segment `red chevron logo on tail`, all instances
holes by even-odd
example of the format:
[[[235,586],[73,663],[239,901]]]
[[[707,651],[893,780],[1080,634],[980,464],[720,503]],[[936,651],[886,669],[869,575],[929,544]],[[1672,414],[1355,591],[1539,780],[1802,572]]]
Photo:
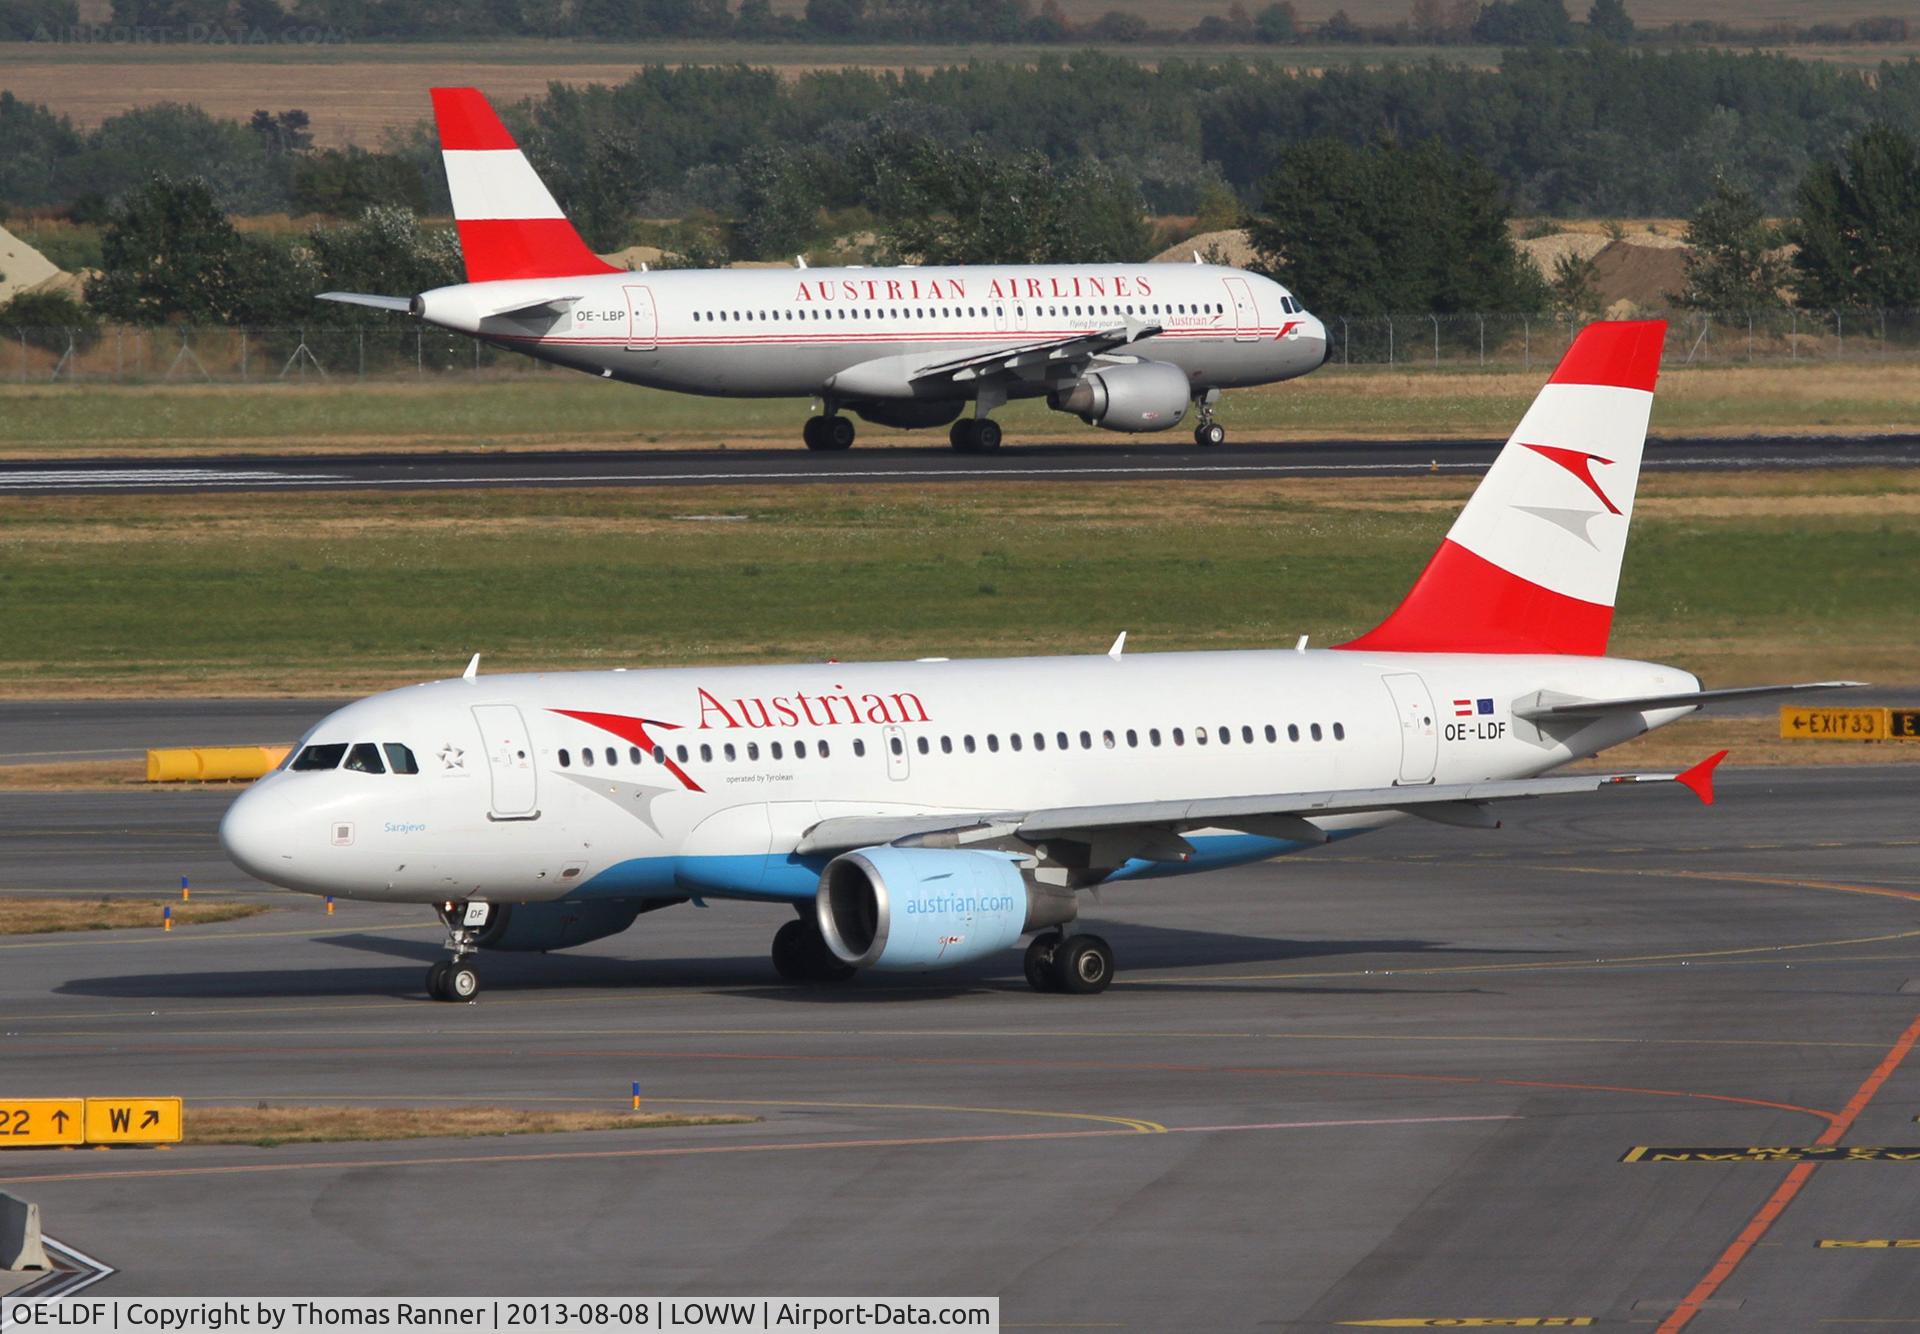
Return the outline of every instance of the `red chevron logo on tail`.
[[[1546,458],[1565,469],[1586,485],[1603,504],[1608,512],[1619,516],[1622,512],[1605,493],[1592,475],[1591,468],[1593,464],[1611,465],[1613,461],[1598,455],[1565,448],[1519,442],[1526,448]]]

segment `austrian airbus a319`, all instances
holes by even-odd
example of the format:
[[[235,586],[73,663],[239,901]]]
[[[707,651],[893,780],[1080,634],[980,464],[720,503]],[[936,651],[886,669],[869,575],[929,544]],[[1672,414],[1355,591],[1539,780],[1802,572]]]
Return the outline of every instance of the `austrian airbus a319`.
[[[331,714],[228,810],[220,834],[232,860],[259,879],[314,894],[435,905],[448,926],[451,957],[428,972],[427,991],[442,999],[470,999],[480,987],[476,950],[554,950],[624,931],[642,914],[700,897],[791,903],[796,915],[772,939],[772,965],[788,981],[840,982],[861,970],[934,970],[988,959],[1027,936],[1025,977],[1039,991],[1100,992],[1114,976],[1113,952],[1099,936],[1073,931],[1081,891],[1111,880],[1176,875],[1303,852],[1407,818],[1493,828],[1500,802],[1601,791],[1625,783],[1680,782],[1710,801],[1713,757],[1681,774],[1547,774],[1717,701],[1855,683],[1706,690],[1683,669],[1605,656],[1665,327],[1663,323],[1594,324],[1580,334],[1401,605],[1374,630],[1331,650],[1126,654],[1122,643],[1090,656],[484,676],[477,673],[373,696]]]
[[[802,437],[811,450],[845,450],[856,435],[847,411],[880,425],[908,429],[947,426],[955,450],[998,449],[1002,432],[990,415],[1009,400],[1036,397],[1095,426],[1126,433],[1171,430],[1197,409],[1196,444],[1219,445],[1227,436],[1213,414],[1222,390],[1285,381],[1317,369],[1328,357],[1326,330],[1285,288],[1259,275],[1214,265],[1038,265],[633,272],[612,267],[588,249],[483,96],[471,88],[440,88],[432,97],[468,282],[404,297],[329,291],[320,298],[397,311],[511,350],[612,379],[699,395],[816,398],[824,410],[807,421]]]

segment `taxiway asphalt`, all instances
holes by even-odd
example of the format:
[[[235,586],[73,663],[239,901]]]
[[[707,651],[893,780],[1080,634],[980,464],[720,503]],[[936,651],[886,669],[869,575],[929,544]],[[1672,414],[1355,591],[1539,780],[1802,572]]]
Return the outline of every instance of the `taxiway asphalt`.
[[[723,904],[661,912],[622,936],[561,955],[490,956],[477,1004],[432,1004],[420,990],[439,938],[424,912],[265,893],[217,860],[218,793],[12,794],[0,800],[2,886],[81,890],[200,864],[209,891],[260,892],[276,912],[215,927],[0,939],[0,1062],[11,1094],[180,1093],[197,1105],[300,1102],[620,1108],[637,1080],[651,1108],[751,1112],[759,1124],[700,1129],[300,1147],[0,1153],[0,1189],[41,1203],[49,1232],[120,1269],[96,1294],[999,1294],[1008,1327],[1323,1330],[1361,1319],[1561,1316],[1657,1326],[1693,1298],[1692,1331],[1811,1330],[1907,1320],[1920,1308],[1920,1249],[1820,1246],[1914,1236],[1915,1162],[1622,1162],[1631,1149],[1920,1143],[1920,843],[1920,768],[1732,771],[1712,809],[1673,789],[1624,790],[1521,808],[1498,833],[1415,824],[1272,865],[1106,890],[1085,919],[1116,945],[1120,980],[1100,998],[1033,995],[1019,979],[1017,952],[953,973],[817,991],[776,985],[764,951],[785,910]]]
[[[796,447],[710,448],[631,451],[516,450],[483,452],[268,455],[143,456],[0,461],[0,494],[445,489],[595,486],[755,485],[907,482],[929,484],[991,480],[1072,482],[1313,476],[1389,476],[1483,472],[1503,441],[1489,440],[1246,442],[1203,450],[1182,438],[1086,443],[1012,443],[993,455],[957,454],[941,442],[858,446],[844,454],[820,454]],[[1920,434],[1894,433],[1875,436],[1706,438],[1658,437],[1648,440],[1645,469],[1733,471],[1786,468],[1861,467],[1908,468],[1920,463]]]

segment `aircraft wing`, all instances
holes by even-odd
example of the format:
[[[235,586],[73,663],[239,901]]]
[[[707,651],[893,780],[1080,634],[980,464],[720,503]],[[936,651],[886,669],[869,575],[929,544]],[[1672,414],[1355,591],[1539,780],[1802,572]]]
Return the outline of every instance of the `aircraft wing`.
[[[1395,812],[1468,827],[1498,827],[1488,805],[1502,801],[1590,792],[1620,785],[1680,782],[1710,805],[1712,769],[1727,753],[1723,751],[1684,772],[1592,774],[1443,785],[1372,788],[996,812],[829,818],[809,828],[795,849],[800,854],[841,851],[887,843],[925,846],[1038,845],[1057,840],[1133,849],[1115,861],[1102,858],[1092,864],[1114,866],[1137,855],[1156,860],[1180,860],[1191,850],[1179,836],[1186,831],[1215,827],[1304,842],[1327,842],[1331,836],[1313,820],[1317,817]]]
[[[1126,315],[1122,324],[1107,329],[1058,339],[1010,345],[919,368],[908,377],[917,387],[939,383],[966,384],[1001,376],[1020,376],[1024,378],[1044,378],[1047,370],[1074,370],[1095,356],[1158,334],[1163,327]]]
[[[411,298],[372,294],[331,291],[317,294],[315,299],[361,306],[404,313],[411,312]]]
[[[1635,712],[1682,707],[1700,707],[1719,702],[1753,700],[1802,692],[1862,687],[1867,683],[1854,681],[1825,681],[1782,685],[1728,688],[1671,694],[1596,700],[1545,700],[1514,708],[1514,716],[1534,722],[1556,719],[1590,719],[1616,712]]]

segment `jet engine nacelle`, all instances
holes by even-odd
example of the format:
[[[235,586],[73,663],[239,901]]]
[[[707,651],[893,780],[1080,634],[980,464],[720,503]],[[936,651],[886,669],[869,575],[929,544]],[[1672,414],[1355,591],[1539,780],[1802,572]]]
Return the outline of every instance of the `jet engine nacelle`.
[[[548,951],[572,947],[627,930],[646,905],[640,900],[609,900],[586,902],[553,902],[492,905],[489,923],[474,938],[480,948],[503,951]]]
[[[845,964],[885,971],[931,970],[974,961],[1010,946],[1025,932],[1071,920],[1076,908],[1070,891],[1053,892],[1028,885],[1017,858],[1007,853],[976,850],[878,846],[843,854],[826,865],[816,896],[817,918],[829,950]]]
[[[1170,363],[1145,360],[1090,372],[1071,385],[1048,394],[1049,407],[1077,415],[1091,425],[1122,432],[1147,432],[1173,428],[1183,420],[1192,394],[1185,372]]]

